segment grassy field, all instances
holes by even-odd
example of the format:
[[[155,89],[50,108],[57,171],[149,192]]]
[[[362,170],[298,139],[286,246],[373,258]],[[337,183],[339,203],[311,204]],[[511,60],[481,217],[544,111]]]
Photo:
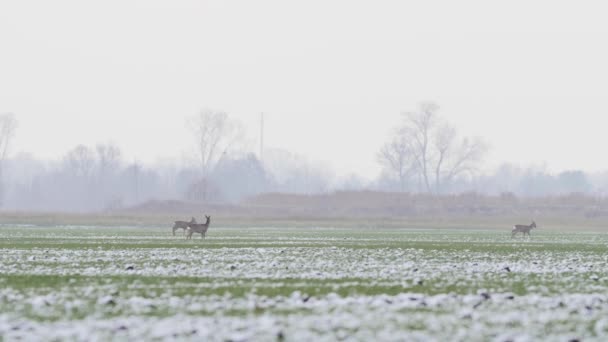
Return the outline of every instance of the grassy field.
[[[509,230],[449,229],[276,228],[244,228],[211,227],[207,239],[184,240],[181,230],[173,237],[169,228],[68,226],[42,227],[22,227],[7,225],[0,227],[0,340],[120,340],[181,339],[221,341],[380,340],[437,341],[538,340],[567,341],[573,339],[602,341],[608,339],[608,233],[579,231],[567,233],[539,229],[532,232],[532,238],[511,238]]]

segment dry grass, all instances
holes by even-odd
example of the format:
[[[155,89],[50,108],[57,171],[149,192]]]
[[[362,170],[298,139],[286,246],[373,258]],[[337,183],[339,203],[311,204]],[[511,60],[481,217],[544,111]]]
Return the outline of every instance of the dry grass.
[[[212,216],[212,225],[240,227],[262,226],[277,227],[362,227],[377,228],[381,227],[432,228],[447,228],[509,229],[513,224],[528,223],[534,218],[541,229],[558,230],[581,230],[608,231],[608,199],[579,195],[539,198],[518,198],[509,194],[491,197],[472,193],[456,195],[437,196],[402,193],[362,192],[340,192],[318,195],[264,194],[235,205],[174,201],[148,201],[137,206],[110,212],[96,213],[0,212],[0,224],[63,225],[146,226],[169,227],[174,220],[188,220],[193,216],[202,220],[204,214]]]

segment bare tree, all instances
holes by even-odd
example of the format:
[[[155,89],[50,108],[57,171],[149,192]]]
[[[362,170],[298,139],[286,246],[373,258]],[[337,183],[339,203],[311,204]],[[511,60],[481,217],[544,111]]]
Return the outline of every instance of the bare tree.
[[[264,168],[275,184],[274,191],[306,194],[321,193],[327,192],[334,177],[329,167],[324,163],[310,160],[304,156],[296,154],[280,148],[265,149],[264,162]]]
[[[16,128],[17,122],[14,114],[8,113],[10,114],[0,114],[0,204],[1,206],[4,193],[4,182],[3,184],[4,165],[8,156],[9,147]]]
[[[99,176],[102,182],[103,183],[107,178],[110,173],[115,172],[120,165],[121,159],[121,153],[120,148],[115,145],[111,144],[99,144],[96,146],[97,162],[99,172]]]
[[[431,152],[431,133],[436,122],[435,113],[439,107],[433,103],[422,103],[418,112],[409,112],[404,114],[404,125],[401,130],[405,140],[410,142],[410,146],[414,156],[419,176],[423,179],[425,187],[431,193],[430,166],[432,157]]]
[[[204,110],[195,116],[188,119],[188,125],[194,135],[196,151],[201,174],[201,178],[198,184],[203,188],[196,191],[202,195],[203,199],[206,199],[207,193],[206,189],[209,175],[219,160],[224,156],[232,152],[231,150],[243,137],[243,129],[241,125],[231,120],[227,113],[208,110]]]
[[[400,191],[405,191],[407,181],[415,171],[416,165],[411,143],[408,139],[409,136],[400,130],[397,130],[388,142],[383,145],[377,156],[378,161],[391,173],[395,174],[398,177],[400,185]]]
[[[91,149],[86,146],[82,145],[78,145],[73,149],[68,152],[64,158],[64,163],[67,169],[71,172],[77,177],[88,178],[92,175],[95,165],[95,156]]]
[[[454,128],[446,124],[438,130],[435,142],[435,148],[436,158],[434,167],[435,179],[435,187],[437,192],[441,191],[444,185],[448,184],[456,177],[467,172],[472,173],[477,169],[477,165],[485,153],[486,149],[485,143],[478,138],[469,139],[465,138],[459,141],[456,132]]]
[[[116,174],[121,165],[121,151],[119,147],[113,144],[110,143],[106,144],[96,144],[95,151],[96,183],[94,187],[94,192],[97,198],[98,206],[110,210],[118,208],[122,205],[122,197],[118,194],[120,191],[112,186]]]
[[[203,177],[206,177],[223,154],[231,152],[229,151],[242,136],[242,129],[240,125],[230,119],[226,112],[216,112],[209,110],[205,110],[195,116],[190,118],[188,124],[194,136],[195,140],[200,169]]]
[[[446,186],[456,178],[466,173],[471,173],[475,171],[486,150],[486,144],[480,139],[459,138],[455,128],[448,123],[441,120],[437,113],[439,107],[433,103],[422,103],[417,111],[404,113],[402,126],[398,129],[397,133],[380,151],[380,160],[392,170],[400,175],[407,174],[399,171],[410,171],[416,173],[421,180],[427,192],[432,193],[439,193],[445,190]]]

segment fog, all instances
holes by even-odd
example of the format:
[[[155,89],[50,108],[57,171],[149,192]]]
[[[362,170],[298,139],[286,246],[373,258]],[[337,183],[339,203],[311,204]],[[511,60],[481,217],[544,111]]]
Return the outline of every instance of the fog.
[[[154,199],[171,199],[233,204],[261,193],[276,192],[315,194],[351,190],[444,194],[476,192],[492,195],[544,196],[577,193],[604,196],[608,169],[601,156],[608,139],[600,119],[608,113],[604,90],[608,72],[608,48],[602,43],[608,36],[602,1],[511,1],[503,4],[484,1],[264,1],[109,1],[93,4],[72,0],[53,1],[28,0],[0,2],[0,114],[12,113],[17,123],[9,142],[0,162],[2,209],[90,211],[126,207]],[[232,128],[224,132],[213,152],[200,142],[205,126],[196,126],[191,120],[202,113],[225,113]],[[419,135],[404,118],[429,103],[435,104],[427,151],[414,143]],[[263,135],[259,117],[264,112]]]
[[[39,160],[27,154],[19,154],[6,161],[2,209],[7,210],[79,212],[108,211],[118,210],[155,200],[173,200],[206,203],[238,203],[264,193],[327,194],[339,191],[362,191],[401,192],[426,194],[423,184],[414,179],[408,179],[406,186],[402,187],[398,179],[385,172],[372,181],[368,181],[354,174],[349,177],[336,177],[327,166],[310,161],[289,151],[273,149],[266,150],[264,163],[254,153],[241,153],[224,156],[212,169],[205,181],[201,177],[200,167],[193,163],[181,163],[168,161],[149,164],[125,160],[117,149],[114,160],[103,159],[100,153],[111,146],[101,144],[96,146],[79,145],[68,151],[61,160]],[[459,177],[442,190],[440,194],[476,193],[497,196],[508,194],[524,197],[557,196],[576,193],[594,196],[605,196],[608,189],[608,173],[588,173],[578,170],[551,173],[543,166],[520,167],[512,164],[504,164],[491,173]]]

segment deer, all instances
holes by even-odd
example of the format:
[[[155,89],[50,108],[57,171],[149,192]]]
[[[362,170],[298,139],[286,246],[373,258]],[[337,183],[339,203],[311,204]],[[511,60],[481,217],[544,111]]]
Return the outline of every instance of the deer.
[[[521,232],[525,238],[526,233],[529,237],[530,235],[531,228],[532,229],[537,227],[535,222],[534,221],[529,225],[522,225],[518,224],[513,226],[512,233],[512,239],[517,233]]]
[[[196,219],[193,217],[192,217],[190,222],[186,221],[174,221],[174,224],[172,228],[173,236],[177,235],[176,234],[175,231],[178,229],[184,229],[184,233],[188,227],[189,224],[194,224],[196,223]]]
[[[186,239],[191,239],[194,232],[199,233],[201,234],[201,238],[204,239],[210,224],[210,216],[205,215],[207,221],[203,224],[191,223],[189,224],[187,229],[186,230]]]

